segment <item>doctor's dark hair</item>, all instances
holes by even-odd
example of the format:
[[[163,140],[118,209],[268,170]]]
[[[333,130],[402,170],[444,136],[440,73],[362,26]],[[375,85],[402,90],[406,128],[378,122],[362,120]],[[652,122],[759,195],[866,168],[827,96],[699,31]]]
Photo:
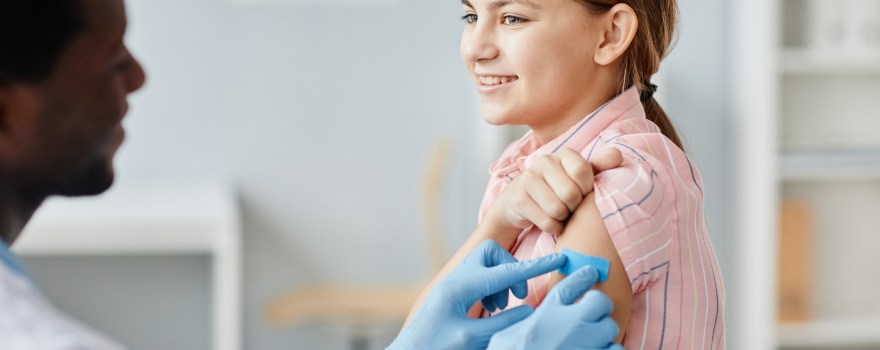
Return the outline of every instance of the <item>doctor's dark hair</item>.
[[[83,21],[80,11],[79,0],[0,0],[0,85],[39,82],[49,77],[53,71],[59,58],[68,45],[83,29]]]
[[[677,18],[677,7],[676,0],[576,0],[588,9],[592,14],[603,14],[619,3],[627,4],[634,10],[638,21],[638,27],[634,39],[622,57],[622,69],[619,83],[619,91],[623,91],[633,86],[637,87],[641,95],[648,97],[643,103],[648,119],[655,123],[664,135],[675,143],[679,148],[683,148],[679,137],[673,125],[663,109],[648,91],[657,88],[651,86],[650,79],[659,69],[660,63],[670,50],[675,34]]]

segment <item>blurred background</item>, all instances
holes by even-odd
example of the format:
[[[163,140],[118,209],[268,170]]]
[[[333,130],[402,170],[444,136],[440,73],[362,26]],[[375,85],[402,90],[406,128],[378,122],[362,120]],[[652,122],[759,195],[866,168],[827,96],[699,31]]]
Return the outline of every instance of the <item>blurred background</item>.
[[[117,186],[99,199],[52,200],[41,210],[15,247],[39,284],[61,308],[135,349],[381,349],[394,338],[414,292],[432,276],[437,256],[448,256],[473,230],[490,163],[523,129],[488,127],[479,116],[476,93],[459,57],[461,4],[452,0],[128,0],[129,46],[147,68],[148,85],[131,99],[132,109],[125,123],[129,137],[118,158]],[[704,178],[706,218],[726,282],[729,349],[880,349],[880,303],[871,294],[878,289],[877,215],[880,203],[880,0],[680,0],[679,40],[656,79],[659,99],[673,120]]]

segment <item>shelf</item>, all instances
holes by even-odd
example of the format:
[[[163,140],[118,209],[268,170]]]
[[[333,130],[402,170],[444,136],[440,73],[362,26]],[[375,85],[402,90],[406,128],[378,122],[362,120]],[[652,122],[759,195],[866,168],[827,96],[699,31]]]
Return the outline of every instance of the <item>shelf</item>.
[[[779,68],[782,73],[788,75],[820,75],[843,74],[880,74],[880,50],[827,52],[808,49],[785,49],[782,53],[782,57]]]
[[[13,247],[16,253],[24,255],[80,255],[113,254],[198,253],[212,254],[221,235],[234,230],[229,225],[235,225],[236,211],[232,193],[220,184],[201,183],[197,184],[158,184],[114,187],[103,195],[94,197],[72,198],[54,197],[49,199],[37,212]]]
[[[880,179],[880,149],[874,150],[831,152],[805,152],[787,153],[782,156],[780,167],[781,178],[786,181],[840,180],[865,180]]]
[[[871,297],[852,288],[834,289],[834,284],[819,283],[813,287],[814,308],[828,314],[839,315],[840,319],[821,319],[801,324],[778,324],[778,313],[779,207],[782,200],[793,198],[817,199],[812,203],[816,238],[813,260],[823,268],[856,258],[865,259],[850,263],[870,271],[876,255],[852,254],[852,249],[839,249],[838,232],[852,232],[845,242],[866,250],[877,245],[876,225],[870,220],[876,208],[875,183],[880,183],[880,151],[875,124],[880,80],[880,50],[825,49],[806,44],[818,42],[814,31],[822,25],[815,20],[813,3],[794,1],[774,1],[742,0],[730,2],[730,36],[731,124],[735,150],[732,231],[732,259],[735,273],[728,277],[728,300],[738,308],[728,314],[729,344],[728,348],[754,350],[880,348],[880,316],[875,309],[861,309],[860,305],[871,305]],[[809,148],[823,143],[841,148]],[[831,225],[850,217],[857,218],[842,225]],[[854,310],[869,320],[857,320]],[[859,194],[856,204],[851,199],[853,193]],[[814,279],[826,275],[816,272]],[[867,289],[874,287],[873,279]]]
[[[880,319],[826,319],[794,324],[783,324],[778,326],[778,337],[779,345],[783,347],[802,348],[836,348],[860,346],[880,346]]]

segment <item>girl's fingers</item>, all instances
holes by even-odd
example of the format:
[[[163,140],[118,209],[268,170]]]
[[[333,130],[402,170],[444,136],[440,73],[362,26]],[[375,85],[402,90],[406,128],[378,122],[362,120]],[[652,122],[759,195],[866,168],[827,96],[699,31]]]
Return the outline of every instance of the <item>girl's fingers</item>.
[[[622,154],[619,149],[613,147],[609,147],[594,155],[590,162],[593,171],[597,174],[601,172],[622,166],[623,160]]]
[[[544,169],[544,179],[547,184],[555,194],[557,199],[566,205],[569,213],[574,211],[580,204],[584,197],[583,192],[580,185],[569,175],[564,167],[562,162],[555,162],[546,169]],[[589,170],[589,164],[583,161],[583,166]]]
[[[582,155],[570,149],[566,148],[556,152],[560,158],[560,162],[566,174],[579,188],[581,192],[581,199],[593,190],[594,180],[594,173],[590,162],[584,159]]]
[[[564,226],[562,222],[548,215],[544,208],[543,208],[532,199],[522,203],[517,210],[519,214],[523,216],[523,218],[535,225],[543,231],[556,234],[561,233]],[[566,216],[568,215],[566,207],[562,203],[558,204],[566,211]]]
[[[543,178],[530,182],[526,188],[526,193],[540,208],[543,212],[543,214],[558,221],[562,221],[568,218],[571,213],[571,211],[567,205],[563,202],[549,185],[548,185]]]

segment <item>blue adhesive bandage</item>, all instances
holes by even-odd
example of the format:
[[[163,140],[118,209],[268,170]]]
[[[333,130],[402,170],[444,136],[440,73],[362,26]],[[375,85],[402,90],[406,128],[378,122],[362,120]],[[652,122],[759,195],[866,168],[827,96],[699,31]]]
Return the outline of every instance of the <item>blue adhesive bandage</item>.
[[[585,266],[593,266],[598,271],[599,277],[598,282],[604,282],[608,280],[608,277],[610,264],[609,260],[603,258],[585,255],[566,249],[562,249],[561,253],[567,258],[565,263],[559,270],[560,273],[564,275],[568,275]]]

